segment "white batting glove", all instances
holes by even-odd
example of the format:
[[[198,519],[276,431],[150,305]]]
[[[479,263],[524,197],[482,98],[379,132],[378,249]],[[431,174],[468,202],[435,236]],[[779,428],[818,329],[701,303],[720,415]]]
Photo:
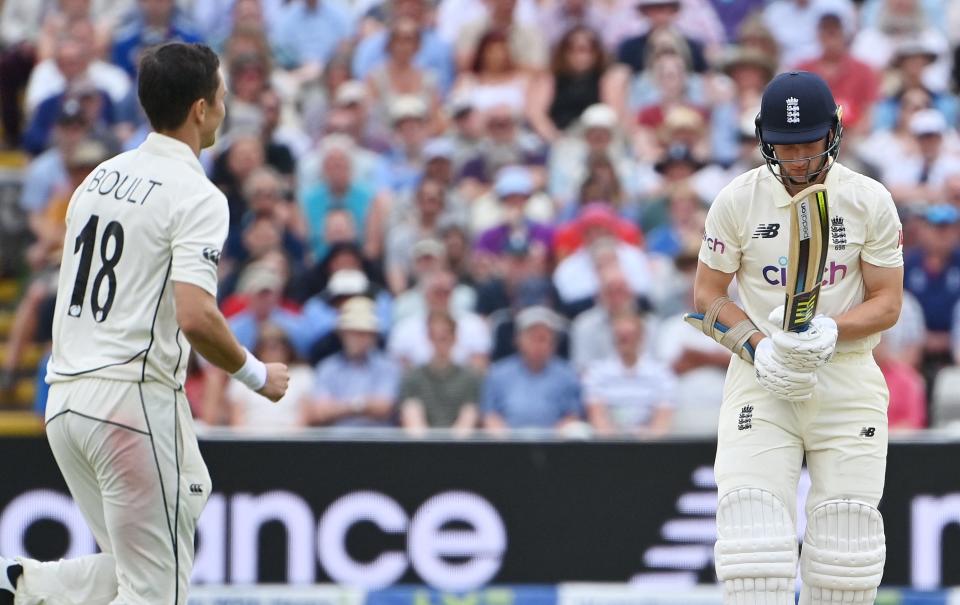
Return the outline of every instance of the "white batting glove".
[[[754,359],[754,365],[757,381],[763,388],[777,397],[791,401],[803,401],[811,398],[818,379],[814,371],[800,371],[787,367],[777,354],[775,344],[771,338],[763,338],[756,347]]]
[[[796,333],[779,330],[773,333],[771,337],[775,348],[775,354],[788,368],[799,371],[815,371],[831,360],[835,352],[838,335],[838,329],[835,321],[827,316],[819,315],[812,320],[809,328],[804,332]],[[775,323],[782,321],[783,305],[770,313],[769,320]]]

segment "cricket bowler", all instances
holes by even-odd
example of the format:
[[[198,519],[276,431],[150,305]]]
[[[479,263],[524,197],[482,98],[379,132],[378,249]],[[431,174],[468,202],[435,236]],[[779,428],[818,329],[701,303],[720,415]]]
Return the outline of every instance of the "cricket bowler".
[[[211,146],[225,113],[225,90],[217,56],[206,46],[174,43],[146,50],[139,67],[138,97],[154,130],[138,148],[105,161],[90,174],[71,197],[53,327],[53,349],[45,380],[51,384],[46,412],[46,433],[53,453],[71,493],[91,529],[101,553],[52,563],[24,559],[0,561],[0,605],[185,604],[193,560],[195,526],[212,488],[210,478],[200,453],[183,387],[190,346],[251,389],[276,402],[287,388],[288,374],[284,364],[264,364],[238,344],[216,304],[217,264],[229,228],[227,198],[208,180],[198,159],[201,149]]]
[[[886,556],[883,523],[877,508],[883,491],[887,445],[887,386],[871,353],[884,331],[896,323],[902,302],[902,229],[891,195],[882,185],[837,163],[843,131],[842,114],[824,80],[808,72],[778,74],[763,92],[756,128],[765,164],[736,178],[718,194],[708,213],[695,283],[696,312],[687,318],[735,353],[729,364],[720,414],[715,472],[719,490],[715,567],[724,591],[725,605],[793,605],[798,554],[795,503],[802,462],[806,460],[812,484],[806,503],[807,523],[800,556],[801,604],[874,603]],[[727,298],[728,287],[736,276],[742,308]]]

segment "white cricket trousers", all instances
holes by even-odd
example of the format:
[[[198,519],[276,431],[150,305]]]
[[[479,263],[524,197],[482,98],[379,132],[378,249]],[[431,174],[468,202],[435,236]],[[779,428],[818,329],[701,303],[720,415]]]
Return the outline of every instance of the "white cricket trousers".
[[[195,528],[212,486],[199,450],[188,405],[183,393],[156,382],[136,383],[86,378],[50,386],[46,433],[54,455],[72,495],[90,527],[102,553],[70,560],[43,562],[24,559],[14,605],[185,605],[193,560]]]
[[[728,369],[719,421],[717,454],[715,472],[720,497],[738,488],[760,488],[779,496],[793,518],[802,463],[805,455],[812,485],[805,506],[808,515],[818,505],[828,500],[851,499],[877,507],[883,492],[888,438],[887,423],[888,388],[871,352],[859,353],[840,353],[818,371],[818,382],[812,400],[793,403],[773,397],[757,383],[753,366],[734,356]]]

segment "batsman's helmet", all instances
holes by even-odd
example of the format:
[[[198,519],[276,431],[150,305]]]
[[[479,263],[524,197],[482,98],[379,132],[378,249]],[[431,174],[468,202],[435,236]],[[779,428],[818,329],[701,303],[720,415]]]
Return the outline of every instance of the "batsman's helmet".
[[[823,173],[829,170],[839,153],[842,136],[842,107],[837,105],[827,83],[818,75],[808,72],[795,71],[779,74],[769,83],[762,96],[760,112],[755,121],[757,136],[760,142],[760,149],[767,166],[782,183],[787,178],[774,168],[784,161],[777,158],[773,145],[782,145],[808,143],[826,138],[827,144],[824,152],[810,157],[789,161],[810,162],[811,169],[806,175],[806,182],[813,182]]]

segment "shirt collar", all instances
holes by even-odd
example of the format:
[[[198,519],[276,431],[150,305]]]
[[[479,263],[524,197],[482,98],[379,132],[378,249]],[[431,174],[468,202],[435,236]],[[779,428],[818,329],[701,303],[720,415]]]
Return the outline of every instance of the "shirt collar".
[[[184,161],[195,171],[205,176],[205,171],[199,160],[194,154],[191,148],[185,143],[177,139],[156,132],[152,132],[147,135],[146,140],[141,144],[140,149],[159,156]]]
[[[774,204],[778,207],[784,207],[789,206],[792,197],[783,185],[778,182],[778,186],[774,188]],[[829,190],[835,189],[837,184],[839,163],[835,161],[828,172],[824,183]]]

